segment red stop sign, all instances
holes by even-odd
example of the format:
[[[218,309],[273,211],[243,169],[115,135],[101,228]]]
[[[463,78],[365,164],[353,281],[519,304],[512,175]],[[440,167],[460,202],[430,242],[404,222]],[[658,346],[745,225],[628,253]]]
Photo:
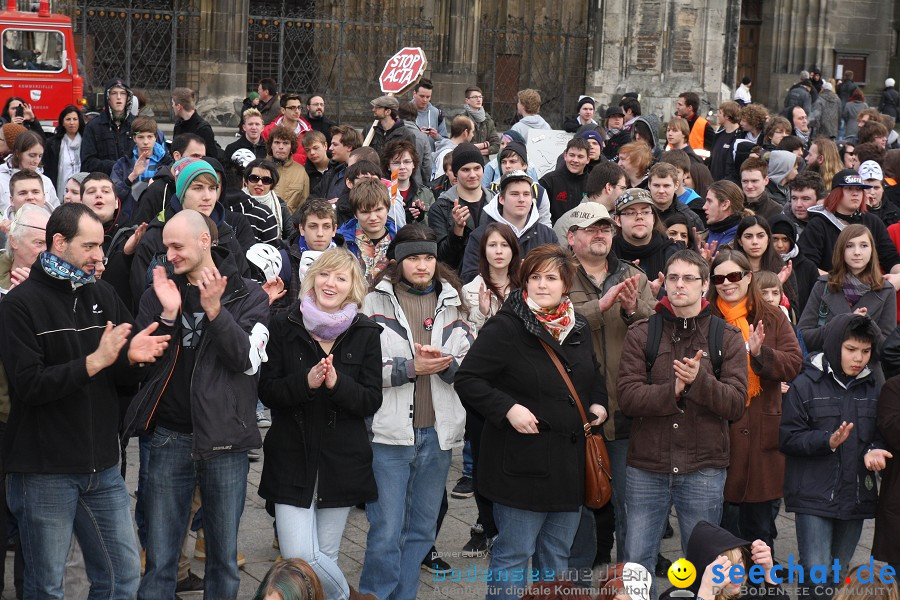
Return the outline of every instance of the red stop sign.
[[[400,94],[415,83],[422,75],[426,67],[427,62],[423,49],[416,47],[407,47],[400,50],[388,60],[379,78],[381,91],[386,94]]]

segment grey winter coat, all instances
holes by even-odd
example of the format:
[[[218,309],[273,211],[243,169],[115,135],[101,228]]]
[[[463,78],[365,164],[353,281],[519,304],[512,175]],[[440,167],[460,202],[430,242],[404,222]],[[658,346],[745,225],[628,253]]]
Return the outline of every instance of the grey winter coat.
[[[834,139],[837,135],[841,116],[841,105],[840,98],[832,91],[823,89],[820,93],[816,101],[813,106],[809,121],[810,127],[816,131],[818,135]]]

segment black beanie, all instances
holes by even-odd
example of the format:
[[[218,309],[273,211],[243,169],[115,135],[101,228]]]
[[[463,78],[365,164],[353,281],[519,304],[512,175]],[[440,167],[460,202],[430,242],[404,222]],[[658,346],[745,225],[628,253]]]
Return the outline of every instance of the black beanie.
[[[576,107],[576,113],[581,111],[580,110],[585,104],[589,104],[594,105],[595,103],[594,99],[589,96],[585,96],[578,100]]]
[[[506,146],[501,153],[504,151],[509,150],[513,152],[519,156],[524,164],[528,165],[527,155],[527,151],[526,147],[523,143],[515,141],[510,141]]]
[[[461,168],[467,164],[474,163],[484,166],[484,160],[480,151],[471,143],[461,143],[454,148],[452,152],[452,170],[455,176]]]

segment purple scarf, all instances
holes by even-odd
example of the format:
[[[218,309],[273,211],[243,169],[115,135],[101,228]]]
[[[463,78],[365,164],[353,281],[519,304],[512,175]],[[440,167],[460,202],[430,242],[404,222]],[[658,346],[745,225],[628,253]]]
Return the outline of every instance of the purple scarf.
[[[303,323],[308,332],[317,340],[332,341],[348,329],[357,315],[358,307],[355,303],[348,303],[339,311],[332,313],[325,312],[318,308],[311,292],[302,299],[301,308]]]

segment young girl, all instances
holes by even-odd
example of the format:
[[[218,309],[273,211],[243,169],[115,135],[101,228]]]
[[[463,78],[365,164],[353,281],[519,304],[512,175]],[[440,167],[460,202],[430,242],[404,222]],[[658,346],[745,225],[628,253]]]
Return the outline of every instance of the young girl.
[[[790,310],[798,304],[796,280],[791,269],[787,269],[785,263],[776,249],[772,241],[772,232],[768,223],[764,217],[754,215],[742,219],[738,226],[733,243],[733,248],[746,256],[754,274],[766,271],[779,275],[779,279],[783,279],[782,290],[787,301],[782,300],[788,310],[792,323],[796,322],[797,315],[795,310]]]
[[[882,346],[886,338],[896,326],[896,299],[895,288],[882,276],[872,233],[865,225],[853,224],[846,227],[837,238],[832,257],[833,266],[829,274],[821,276],[815,285],[798,324],[798,328],[809,351],[821,351],[824,347],[824,337],[823,327],[838,315],[852,313],[868,316],[879,329],[878,345]],[[875,359],[873,368],[879,381],[883,381],[882,369]]]
[[[519,287],[518,268],[521,261],[519,254],[519,247],[514,233],[508,225],[501,223],[491,223],[487,227],[481,241],[479,255],[479,274],[470,282],[462,287],[470,307],[470,320],[474,333],[481,329],[486,320],[495,314],[506,299],[512,289]]]

